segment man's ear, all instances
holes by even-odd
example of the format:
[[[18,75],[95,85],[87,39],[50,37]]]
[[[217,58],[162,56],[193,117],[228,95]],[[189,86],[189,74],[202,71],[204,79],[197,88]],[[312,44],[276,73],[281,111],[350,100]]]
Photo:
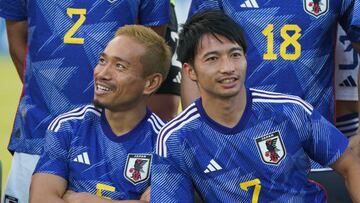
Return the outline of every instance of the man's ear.
[[[146,77],[146,82],[144,90],[144,94],[146,95],[150,95],[154,93],[160,86],[164,79],[162,75],[163,74],[158,73],[154,73]]]
[[[184,63],[182,67],[183,71],[184,74],[185,72],[185,75],[189,77],[192,81],[196,82],[197,80],[197,78],[195,70],[193,66],[187,63]]]

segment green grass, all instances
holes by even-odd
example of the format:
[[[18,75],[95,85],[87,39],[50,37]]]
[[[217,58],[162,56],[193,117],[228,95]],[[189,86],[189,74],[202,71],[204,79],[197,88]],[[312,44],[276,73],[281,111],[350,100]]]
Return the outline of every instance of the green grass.
[[[11,154],[7,150],[7,145],[9,141],[10,135],[12,128],[16,110],[18,105],[19,99],[21,92],[22,85],[20,80],[10,58],[5,56],[0,56],[0,159],[2,163],[3,168],[2,177],[2,195],[3,193],[5,184],[7,179],[7,175],[10,167],[11,161]]]

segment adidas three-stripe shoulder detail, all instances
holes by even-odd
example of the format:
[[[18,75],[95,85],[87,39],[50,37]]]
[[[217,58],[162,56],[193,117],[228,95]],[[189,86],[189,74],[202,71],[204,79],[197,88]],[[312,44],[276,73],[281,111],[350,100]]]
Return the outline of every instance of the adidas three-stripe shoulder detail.
[[[98,116],[100,116],[102,110],[94,107],[93,105],[88,105],[86,106],[77,108],[73,110],[60,115],[53,120],[48,127],[48,129],[53,131],[56,132],[58,131],[62,123],[69,120],[78,119],[83,119],[87,112],[91,112]]]
[[[156,153],[160,156],[167,157],[167,149],[166,142],[169,138],[173,132],[181,128],[185,125],[193,120],[198,118],[200,115],[194,103],[193,103],[181,113],[174,119],[165,125],[161,130],[157,139],[156,148]]]
[[[155,133],[159,133],[160,130],[165,124],[156,114],[152,113],[152,114],[147,120],[152,126],[153,129]]]
[[[311,115],[313,110],[313,107],[308,103],[300,98],[301,97],[291,95],[287,95],[279,93],[271,92],[260,90],[250,88],[252,97],[254,103],[258,102],[267,103],[293,103],[301,106],[307,113]]]

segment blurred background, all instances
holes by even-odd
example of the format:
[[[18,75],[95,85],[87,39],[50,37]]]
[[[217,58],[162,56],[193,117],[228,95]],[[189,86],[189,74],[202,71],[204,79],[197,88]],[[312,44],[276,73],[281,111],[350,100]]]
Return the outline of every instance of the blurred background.
[[[11,154],[7,150],[7,144],[8,144],[15,114],[18,104],[21,92],[22,86],[21,82],[17,74],[8,52],[8,48],[6,32],[4,19],[0,18],[0,160],[2,164],[2,190],[1,195],[3,192],[7,176],[11,161]],[[179,25],[185,21],[187,16],[190,0],[176,0],[176,5],[175,7],[178,19]]]
[[[7,39],[4,19],[0,18],[0,158],[2,165],[2,190],[4,190],[5,182],[7,178],[7,174],[10,167],[11,159],[11,154],[7,150],[7,144],[8,144],[15,114],[21,92],[22,85],[15,68],[13,65],[10,57],[8,51]]]

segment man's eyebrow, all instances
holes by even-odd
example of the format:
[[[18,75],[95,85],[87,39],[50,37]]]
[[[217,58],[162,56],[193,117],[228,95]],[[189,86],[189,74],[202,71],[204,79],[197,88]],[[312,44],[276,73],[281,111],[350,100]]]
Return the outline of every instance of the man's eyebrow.
[[[240,47],[234,47],[229,50],[229,52],[238,51],[243,51],[243,48],[239,46]],[[217,54],[220,52],[218,51],[211,51],[206,53],[202,56],[205,57],[206,57],[213,54]]]
[[[127,63],[128,65],[132,64],[130,62],[120,57],[116,56],[108,56],[106,53],[102,52],[101,55],[102,57],[107,58],[112,58],[116,60],[117,61],[119,61]]]
[[[211,51],[206,53],[202,56],[204,57],[208,57],[207,56],[219,53],[218,51]]]
[[[242,47],[234,47],[230,49],[230,52],[237,51],[244,51]]]

